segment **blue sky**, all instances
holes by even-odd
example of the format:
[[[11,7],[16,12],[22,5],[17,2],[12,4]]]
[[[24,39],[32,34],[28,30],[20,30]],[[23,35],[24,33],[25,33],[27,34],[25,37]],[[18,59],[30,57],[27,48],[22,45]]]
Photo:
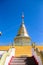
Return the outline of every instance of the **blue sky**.
[[[28,33],[30,36],[32,40],[32,42],[36,42],[38,46],[39,45],[43,45],[43,0],[0,0],[0,31],[2,32],[2,36],[0,36],[0,45],[9,45],[9,44],[14,42],[14,38],[17,34],[17,33],[22,21],[21,14],[22,16],[22,12],[24,12],[24,19],[25,25],[27,29]]]

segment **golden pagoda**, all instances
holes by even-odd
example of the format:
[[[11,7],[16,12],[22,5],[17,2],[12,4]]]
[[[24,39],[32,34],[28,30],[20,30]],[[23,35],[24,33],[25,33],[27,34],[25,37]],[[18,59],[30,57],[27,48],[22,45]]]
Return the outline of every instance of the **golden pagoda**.
[[[24,15],[22,13],[22,22],[19,30],[17,35],[14,39],[15,44],[13,45],[22,45],[20,46],[26,45],[30,45],[30,41],[31,41],[26,29],[25,25],[24,24]]]
[[[17,57],[18,56],[26,56],[24,55],[28,56],[31,56],[32,55],[31,46],[30,45],[31,41],[30,37],[27,32],[24,22],[24,14],[22,14],[22,22],[19,29],[17,34],[15,38],[14,39],[14,45],[16,48],[16,53],[15,51]],[[30,49],[29,50],[29,48],[30,48]]]

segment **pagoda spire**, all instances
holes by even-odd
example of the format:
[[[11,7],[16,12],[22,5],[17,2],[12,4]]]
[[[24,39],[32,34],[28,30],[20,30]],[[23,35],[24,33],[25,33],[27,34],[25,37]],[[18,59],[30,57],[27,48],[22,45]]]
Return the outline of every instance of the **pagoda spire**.
[[[22,22],[17,34],[17,35],[14,40],[15,41],[15,45],[29,45],[30,43],[30,36],[29,36],[24,23],[24,13],[22,13]]]

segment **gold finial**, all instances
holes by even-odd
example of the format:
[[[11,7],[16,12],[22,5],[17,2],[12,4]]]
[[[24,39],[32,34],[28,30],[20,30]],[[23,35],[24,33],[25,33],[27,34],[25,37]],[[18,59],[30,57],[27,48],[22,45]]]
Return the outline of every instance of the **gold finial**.
[[[22,12],[22,19],[24,19],[24,12]]]
[[[22,12],[22,24],[24,24],[24,12]]]

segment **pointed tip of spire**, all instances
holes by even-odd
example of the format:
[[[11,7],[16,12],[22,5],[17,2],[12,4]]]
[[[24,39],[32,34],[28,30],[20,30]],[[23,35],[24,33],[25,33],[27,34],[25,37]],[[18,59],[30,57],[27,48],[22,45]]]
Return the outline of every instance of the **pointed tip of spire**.
[[[22,24],[24,24],[24,12],[22,12]]]
[[[22,19],[24,19],[24,12],[22,12]]]

